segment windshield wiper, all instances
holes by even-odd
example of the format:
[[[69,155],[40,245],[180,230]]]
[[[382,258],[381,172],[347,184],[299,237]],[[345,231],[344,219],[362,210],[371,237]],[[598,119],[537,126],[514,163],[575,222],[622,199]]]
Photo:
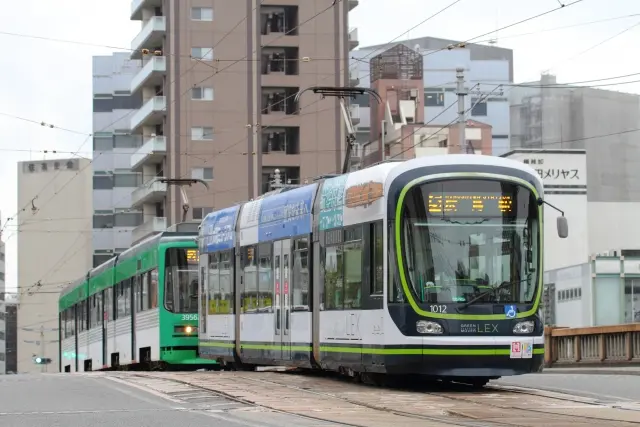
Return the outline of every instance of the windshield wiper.
[[[498,286],[492,288],[486,291],[481,293],[475,297],[458,307],[458,310],[463,310],[472,304],[473,304],[488,295],[513,284],[518,284],[531,279],[529,274],[528,277],[519,281],[511,282],[504,282]]]

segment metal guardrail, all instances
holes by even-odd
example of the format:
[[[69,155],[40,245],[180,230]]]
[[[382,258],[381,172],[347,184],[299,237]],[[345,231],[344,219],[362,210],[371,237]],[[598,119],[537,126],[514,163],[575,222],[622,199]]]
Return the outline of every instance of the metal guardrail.
[[[595,327],[577,328],[545,327],[545,367],[574,366],[580,365],[584,366],[625,364],[640,365],[640,323]]]

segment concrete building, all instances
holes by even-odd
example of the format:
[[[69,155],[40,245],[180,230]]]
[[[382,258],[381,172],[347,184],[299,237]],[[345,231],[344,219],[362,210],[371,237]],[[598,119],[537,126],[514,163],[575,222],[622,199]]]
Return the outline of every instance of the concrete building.
[[[637,227],[631,222],[626,222],[626,233],[636,237],[634,246],[621,246],[632,239],[614,231],[619,227],[616,223],[618,206],[617,202],[592,202],[587,198],[590,188],[587,151],[582,149],[518,149],[503,155],[526,163],[536,170],[543,180],[545,188],[544,199],[564,212],[569,222],[569,237],[561,240],[556,233],[556,217],[561,214],[549,206],[544,205],[544,282],[545,286],[544,303],[545,322],[550,325],[573,327],[600,326],[640,321],[640,247]],[[629,210],[640,210],[638,203],[629,202]],[[603,210],[610,212],[603,217]]]
[[[340,2],[323,14],[318,3],[303,0],[228,2],[202,3],[150,0],[133,0],[131,19],[142,21],[141,30],[132,42],[132,59],[140,60],[142,67],[131,83],[131,94],[142,96],[143,105],[130,119],[129,127],[132,133],[143,136],[144,144],[130,161],[132,169],[143,174],[143,184],[131,194],[132,208],[143,210],[145,222],[133,231],[137,240],[181,221],[183,201],[179,187],[151,180],[160,177],[204,180],[210,189],[198,183],[186,189],[191,209],[186,220],[199,220],[212,210],[255,197],[267,191],[275,169],[280,169],[283,180],[295,183],[341,169],[345,146],[345,131],[336,98],[321,100],[311,94],[304,95],[297,104],[293,99],[299,90],[312,86],[348,86],[348,51],[357,46],[357,30],[348,30],[348,12],[359,3],[355,0]]]
[[[129,117],[139,109],[142,104],[141,92],[131,93],[132,80],[140,71],[140,61],[129,58],[129,53],[115,53],[109,56],[93,56],[93,152],[93,265],[97,266],[131,246],[132,238],[132,230],[143,222],[142,211],[131,209],[131,194],[143,181],[140,173],[131,171],[131,157],[142,145],[142,137],[131,134]]]
[[[61,289],[70,282],[86,274],[92,265],[92,175],[89,160],[74,158],[18,162],[18,205],[21,210],[18,215],[17,239],[18,255],[17,286],[18,300],[17,323],[18,338],[17,353],[19,372],[39,372],[43,370],[55,370],[58,358],[58,296]],[[31,357],[35,355],[52,358],[51,366],[35,365]]]
[[[386,45],[377,45],[364,47],[352,53],[350,76],[351,84],[363,87],[372,87],[371,59],[400,44],[422,56],[422,67],[423,95],[418,98],[424,110],[424,122],[429,124],[443,126],[456,120],[457,108],[450,105],[457,103],[456,86],[456,67],[464,67],[465,85],[470,95],[465,97],[465,108],[471,108],[466,118],[489,125],[492,131],[491,154],[500,155],[508,151],[510,146],[509,137],[510,128],[509,101],[499,84],[513,82],[513,52],[508,49],[482,45],[468,44],[463,47],[446,48],[459,45],[459,41],[448,40],[429,37],[424,37]],[[360,119],[358,126],[358,140],[361,144],[371,141],[370,132],[372,125],[370,121],[370,108],[372,100],[367,96],[357,97],[355,101]]]
[[[421,54],[399,43],[372,58],[370,62],[371,86],[377,96],[371,96],[375,100],[369,109],[370,121],[369,142],[359,145],[355,158],[361,158],[361,168],[388,159],[405,160],[423,156],[462,153],[470,153],[492,155],[492,128],[487,124],[472,120],[465,121],[464,143],[460,142],[460,130],[457,125],[441,125],[425,123],[423,68],[423,58]],[[359,109],[359,105],[352,105],[352,110]]]
[[[512,122],[512,144],[513,148],[550,149],[565,148],[586,150],[589,212],[590,247],[591,253],[605,252],[617,248],[636,248],[640,239],[640,230],[637,226],[637,219],[640,215],[640,131],[640,96],[600,89],[575,87],[559,84],[553,75],[543,75],[539,82],[523,83],[534,87],[514,87],[509,91]]]

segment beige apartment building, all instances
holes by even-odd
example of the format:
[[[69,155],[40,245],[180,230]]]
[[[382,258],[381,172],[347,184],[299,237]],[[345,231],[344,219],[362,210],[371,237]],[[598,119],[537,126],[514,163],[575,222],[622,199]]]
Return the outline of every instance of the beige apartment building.
[[[142,21],[141,30],[132,43],[132,58],[141,60],[142,68],[131,82],[131,94],[142,93],[142,107],[129,117],[131,133],[143,136],[143,144],[131,159],[131,170],[143,173],[143,185],[134,191],[131,198],[132,209],[141,209],[144,214],[144,222],[133,231],[133,242],[181,221],[183,201],[179,187],[152,180],[157,177],[202,179],[209,185],[194,184],[186,189],[191,207],[187,220],[201,220],[208,212],[259,196],[268,190],[274,171],[278,168],[285,182],[300,183],[322,174],[340,171],[345,149],[345,129],[337,98],[321,98],[308,91],[297,104],[293,99],[299,90],[314,86],[349,86],[349,51],[358,45],[357,30],[348,28],[348,12],[359,4],[357,0],[340,1],[323,13],[332,1],[286,0],[264,0],[228,1],[196,0],[188,2],[173,0],[133,0],[131,19]]]
[[[74,158],[18,162],[18,206],[21,210],[17,217],[18,274],[17,347],[17,372],[58,372],[58,296],[63,286],[87,273],[92,266],[92,173],[88,159]],[[33,363],[33,356],[52,358],[52,364],[45,366]]]

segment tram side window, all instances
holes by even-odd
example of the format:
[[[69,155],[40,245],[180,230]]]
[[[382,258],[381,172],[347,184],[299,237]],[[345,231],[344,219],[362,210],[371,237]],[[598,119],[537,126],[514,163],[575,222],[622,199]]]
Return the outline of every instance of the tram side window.
[[[242,305],[242,311],[246,313],[255,312],[258,307],[258,278],[256,254],[256,246],[248,246],[243,248],[242,249],[242,260],[243,282],[244,285],[241,297],[243,302]]]
[[[106,312],[108,321],[112,321],[115,320],[113,306],[114,308],[113,295],[113,288],[108,288],[103,291],[104,295],[104,309]]]
[[[131,279],[132,281],[133,296],[132,307],[132,312],[138,313],[138,312],[142,311],[142,285],[141,276],[135,276]]]
[[[150,306],[150,297],[149,288],[150,276],[150,272],[146,272],[142,274],[139,280],[140,285],[141,289],[140,303],[141,307],[141,311],[149,310]]]
[[[219,253],[209,254],[208,281],[208,314],[213,315],[219,313],[220,291],[219,262]]]
[[[384,252],[383,243],[383,222],[379,221],[371,225],[371,262],[371,287],[370,291],[371,295],[383,295],[383,256]]]
[[[363,231],[362,226],[357,226],[335,231],[342,233],[336,240],[326,240],[341,242],[337,244],[328,244],[324,249],[324,309],[329,310],[356,309],[361,308],[361,298],[363,273]],[[332,235],[329,239],[335,239]]]
[[[78,314],[78,332],[80,333],[85,331],[86,329],[86,308],[85,301],[82,301],[76,305]]]
[[[90,296],[90,323],[89,328],[92,329],[101,325],[102,321],[102,293],[98,293]]]
[[[121,282],[116,285],[115,289],[116,295],[116,308],[117,310],[116,319],[122,318],[126,316],[126,296],[124,290],[124,284],[125,283]]]
[[[219,274],[220,296],[219,313],[224,314],[229,314],[233,313],[233,309],[234,295],[232,263],[233,251],[225,251],[220,253],[219,264]]]
[[[309,285],[310,281],[309,270],[309,247],[308,238],[301,238],[294,241],[293,267],[292,282],[291,288],[292,296],[292,311],[309,311]]]
[[[153,309],[158,307],[158,273],[157,269],[153,269],[149,274],[149,286],[150,308]]]
[[[344,273],[344,309],[357,309],[361,308],[361,299],[363,272],[363,230],[362,226],[356,226],[344,230],[344,248],[343,255],[344,265],[343,269]]]
[[[258,246],[258,287],[257,291],[258,295],[258,305],[259,311],[264,312],[266,308],[271,308],[274,302],[273,297],[273,268],[272,264],[273,260],[273,247],[272,243],[263,243]]]
[[[324,310],[339,310],[343,309],[343,301],[344,297],[343,286],[343,245],[334,245],[325,247],[324,268]]]

